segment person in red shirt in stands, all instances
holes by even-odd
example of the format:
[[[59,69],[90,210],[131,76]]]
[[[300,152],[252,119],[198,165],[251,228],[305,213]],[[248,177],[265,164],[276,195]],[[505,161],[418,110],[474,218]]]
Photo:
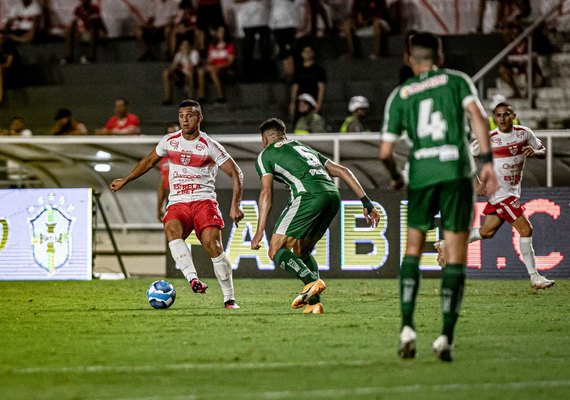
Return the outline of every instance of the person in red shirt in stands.
[[[107,122],[103,128],[95,130],[97,135],[136,135],[140,134],[140,128],[139,119],[137,115],[128,112],[128,101],[125,99],[116,99],[114,105],[114,114]]]
[[[226,32],[224,27],[219,27],[216,32],[216,36],[214,42],[208,46],[207,61],[205,67],[198,71],[199,84],[198,93],[199,101],[205,100],[205,75],[208,73],[214,85],[216,99],[214,101],[221,103],[226,102],[223,93],[221,79],[221,74],[228,70],[233,64],[235,57],[235,48],[234,44],[226,42]]]

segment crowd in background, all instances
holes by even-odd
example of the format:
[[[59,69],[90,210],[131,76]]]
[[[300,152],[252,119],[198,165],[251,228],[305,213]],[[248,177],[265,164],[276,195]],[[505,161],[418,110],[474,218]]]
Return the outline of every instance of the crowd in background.
[[[173,85],[181,87],[187,97],[203,102],[226,103],[224,84],[238,79],[247,82],[285,81],[291,86],[288,109],[293,131],[300,133],[323,132],[330,128],[321,116],[327,80],[325,67],[318,63],[313,44],[316,38],[336,35],[344,41],[347,51],[343,57],[381,59],[383,51],[383,37],[401,32],[404,0],[355,0],[351,1],[317,0],[145,0],[147,8],[131,10],[138,22],[132,29],[132,35],[140,46],[138,61],[161,61],[168,64],[162,74],[162,105],[173,105]],[[0,105],[3,100],[5,87],[17,86],[20,62],[18,45],[55,39],[54,35],[63,39],[61,64],[97,63],[97,51],[100,41],[110,34],[98,0],[75,0],[65,20],[53,10],[53,2],[42,0],[12,0],[2,14],[4,28],[0,36]],[[473,31],[501,31],[507,43],[514,39],[531,22],[531,0],[479,0],[477,23]],[[524,74],[528,50],[523,40],[500,66],[500,76],[511,88],[513,97],[523,97],[514,75]],[[73,124],[70,109],[57,114],[66,118],[56,118],[56,123],[67,129],[51,127],[50,134],[86,134],[88,129],[69,128]],[[358,38],[366,29],[374,39],[372,53],[359,54]],[[536,32],[538,53],[550,52],[547,34],[540,30]],[[545,80],[534,53],[534,85],[543,85]],[[89,43],[85,54],[77,55],[78,41]],[[139,134],[141,129],[125,131],[119,134]],[[213,88],[214,98],[207,97],[210,82]],[[113,132],[103,128],[95,131],[98,135]],[[332,127],[337,132],[341,127]]]

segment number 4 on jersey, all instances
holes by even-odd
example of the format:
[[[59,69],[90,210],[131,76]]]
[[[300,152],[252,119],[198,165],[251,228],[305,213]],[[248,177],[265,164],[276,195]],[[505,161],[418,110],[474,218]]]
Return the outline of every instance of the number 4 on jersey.
[[[443,119],[441,111],[432,112],[433,108],[433,99],[429,98],[421,101],[419,105],[419,113],[417,129],[418,138],[424,138],[430,136],[433,141],[444,139],[447,129],[447,122]]]

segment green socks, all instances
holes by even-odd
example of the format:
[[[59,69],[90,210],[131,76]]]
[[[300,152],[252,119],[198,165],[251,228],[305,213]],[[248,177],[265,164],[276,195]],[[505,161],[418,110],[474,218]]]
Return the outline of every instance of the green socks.
[[[409,326],[414,329],[413,317],[419,285],[420,278],[419,265],[419,257],[406,255],[402,262],[400,274],[400,300],[402,319],[402,326]]]
[[[441,292],[441,303],[443,319],[443,334],[447,336],[450,344],[453,342],[453,338],[454,328],[458,318],[461,306],[464,290],[466,274],[465,265],[457,264],[447,264],[442,273]]]
[[[285,248],[280,248],[276,253],[274,257],[274,262],[281,268],[294,275],[304,283],[305,285],[312,282],[316,281],[318,278],[318,272],[316,274],[308,268],[306,264],[296,255],[290,250]]]

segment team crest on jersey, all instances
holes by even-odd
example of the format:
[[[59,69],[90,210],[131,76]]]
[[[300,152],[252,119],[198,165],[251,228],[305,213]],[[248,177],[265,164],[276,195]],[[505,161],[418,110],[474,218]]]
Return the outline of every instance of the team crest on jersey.
[[[189,165],[190,163],[191,157],[191,153],[186,152],[182,152],[180,156],[181,163],[184,165]]]
[[[518,146],[516,145],[512,145],[508,147],[509,151],[513,156],[517,154],[518,150]]]
[[[177,148],[178,150],[179,142],[177,141],[174,140],[170,141],[171,146],[176,150]]]

